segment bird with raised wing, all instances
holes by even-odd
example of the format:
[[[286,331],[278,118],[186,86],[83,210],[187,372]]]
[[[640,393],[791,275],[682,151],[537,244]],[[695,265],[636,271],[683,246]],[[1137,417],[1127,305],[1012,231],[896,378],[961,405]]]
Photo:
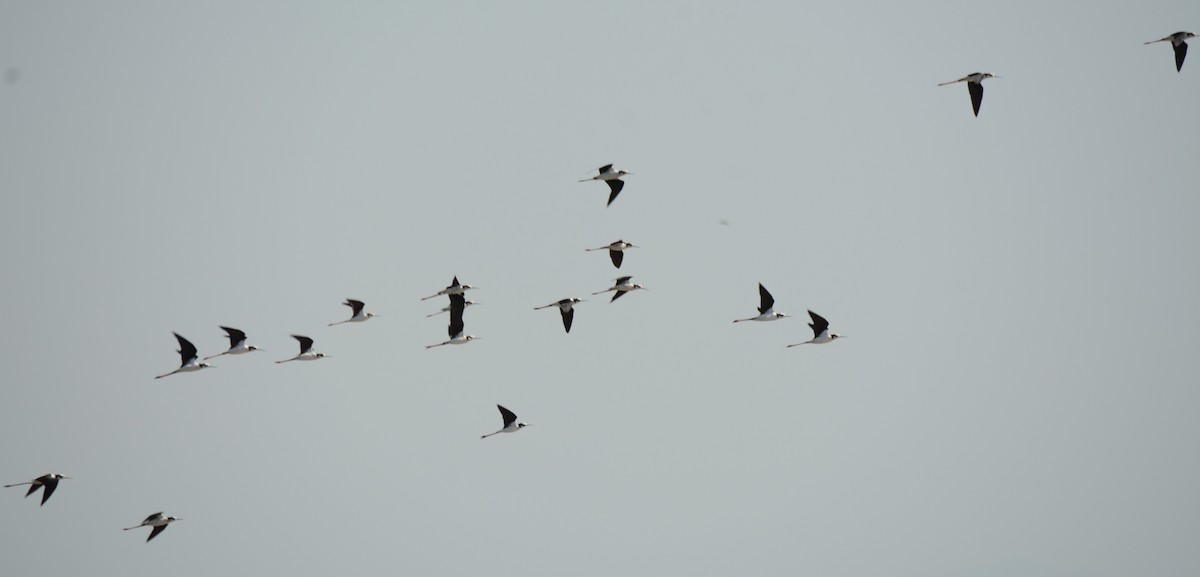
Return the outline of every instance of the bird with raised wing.
[[[180,347],[179,352],[181,359],[181,366],[173,371],[154,377],[157,379],[172,375],[177,373],[198,371],[207,368],[214,368],[206,363],[200,362],[197,348],[189,341],[177,333],[173,333],[177,340]]]
[[[490,436],[501,433],[510,433],[518,431],[530,425],[526,423],[517,421],[517,417],[514,413],[500,405],[496,405],[502,417],[503,421],[503,428],[494,432],[480,436],[482,440]]]
[[[276,361],[276,364],[293,361],[310,361],[329,357],[329,355],[312,351],[312,348],[314,343],[313,339],[306,336],[296,335],[290,335],[299,342],[300,351],[299,354],[292,358]]]
[[[356,322],[364,322],[373,317],[380,316],[376,314],[368,312],[364,312],[365,305],[363,301],[351,299],[347,299],[343,304],[350,307],[352,311],[352,315],[349,319],[337,322],[331,323],[327,326],[333,326],[346,323]]]
[[[804,342],[787,345],[788,348],[805,344],[826,344],[844,336],[829,332],[829,322],[824,318],[810,310],[808,312],[812,320],[809,324],[814,334],[814,338]]]
[[[749,321],[772,321],[788,317],[786,314],[773,311],[774,300],[772,296],[760,282],[758,286],[760,297],[760,305],[758,309],[760,313],[758,316],[734,320],[733,323]]]
[[[237,355],[262,350],[255,346],[247,345],[246,340],[246,333],[237,329],[228,327],[220,326],[226,333],[231,345],[228,350],[205,358],[204,360],[212,359],[226,354]]]
[[[470,285],[460,284],[456,276],[454,276],[451,285],[430,296],[424,297],[420,300],[426,300],[434,298],[438,296],[447,295],[461,295],[467,290],[477,288]]]
[[[425,348],[429,349],[446,345],[461,345],[480,338],[473,335],[464,334],[464,330],[463,313],[465,309],[465,297],[461,294],[449,294],[450,304],[450,315],[451,319],[448,326],[448,332],[449,340],[436,344],[426,346]]]

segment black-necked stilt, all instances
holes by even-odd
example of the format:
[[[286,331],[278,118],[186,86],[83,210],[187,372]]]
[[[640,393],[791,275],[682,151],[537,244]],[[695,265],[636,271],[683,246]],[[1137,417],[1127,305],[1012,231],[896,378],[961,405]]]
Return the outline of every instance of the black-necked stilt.
[[[631,243],[622,240],[618,240],[606,246],[602,247],[586,249],[586,251],[608,250],[612,262],[616,268],[620,268],[623,261],[623,251],[629,248],[639,248]]]
[[[329,357],[329,355],[311,351],[314,343],[313,339],[306,336],[296,335],[290,335],[299,342],[300,351],[298,355],[292,358],[278,361],[276,361],[277,364],[296,360],[305,361],[315,360]]]
[[[461,295],[467,290],[477,288],[470,285],[460,284],[456,276],[454,276],[451,285],[439,291],[436,294],[424,297],[420,300],[426,300],[434,298],[438,296],[447,295]]]
[[[496,434],[503,433],[510,433],[518,431],[523,428],[530,425],[523,422],[517,422],[517,417],[514,413],[500,405],[496,405],[502,415],[503,423],[503,428],[492,433],[480,436],[483,439]]]
[[[179,343],[180,349],[178,351],[181,357],[181,366],[175,370],[165,374],[156,376],[155,378],[161,378],[182,372],[192,372],[207,368],[211,368],[211,365],[199,361],[197,348],[189,341],[177,333],[173,333]]]
[[[810,310],[808,312],[813,321],[809,325],[812,329],[814,334],[814,338],[805,342],[787,345],[788,348],[805,344],[824,344],[843,337],[844,336],[838,334],[829,332],[829,324],[827,320]]]
[[[623,188],[625,183],[619,179],[623,176],[633,174],[622,170],[613,170],[613,164],[607,164],[598,169],[599,174],[591,178],[581,180],[578,182],[587,182],[596,180],[603,181],[609,186],[611,192],[606,206],[610,206]]]
[[[228,354],[237,355],[260,350],[259,348],[246,344],[246,335],[243,331],[233,328],[220,326],[226,333],[231,345],[228,350],[205,358],[204,361]]]
[[[361,301],[352,299],[347,299],[343,304],[352,308],[352,315],[349,319],[329,324],[328,326],[333,326],[346,323],[355,322],[363,322],[378,315],[368,312],[364,312],[365,303]]]
[[[734,320],[733,323],[748,321],[772,321],[788,317],[783,313],[778,313],[773,311],[774,300],[772,296],[760,282],[758,286],[760,298],[759,316]]]
[[[160,533],[166,529],[169,524],[183,519],[170,516],[164,517],[162,512],[157,512],[147,517],[143,522],[138,525],[123,529],[127,531],[146,526],[153,527],[146,540],[147,543],[154,538]]]
[[[1161,42],[1170,41],[1174,50],[1177,72],[1181,72],[1181,69],[1187,54],[1188,47],[1186,40],[1196,36],[1194,33],[1181,31],[1170,35],[1161,39],[1144,43],[1146,45]]]
[[[428,318],[439,315],[443,313],[451,311],[452,307],[450,306],[446,306],[441,309],[437,312],[425,316]],[[481,304],[474,301],[468,300],[464,300],[464,308],[479,304]]]
[[[5,488],[27,485],[31,485],[25,496],[26,498],[37,490],[42,487],[43,491],[40,506],[46,502],[54,492],[57,487],[59,480],[72,478],[56,473],[46,474],[27,482],[4,485]]]
[[[451,319],[448,328],[449,340],[433,345],[427,345],[426,349],[437,347],[449,344],[457,345],[466,343],[479,338],[473,335],[465,335],[464,330],[463,313],[465,309],[465,297],[461,294],[449,294],[451,305],[450,315]]]
[[[559,307],[562,318],[563,325],[567,333],[569,333],[572,325],[574,313],[573,306],[578,303],[586,301],[584,299],[574,298],[568,298],[547,305],[533,308],[539,310],[552,307]]]
[[[647,290],[643,285],[631,283],[631,276],[624,276],[616,278],[614,286],[602,291],[592,293],[593,296],[612,291],[616,291],[612,298],[610,299],[610,303],[616,300],[627,292],[640,289]]]
[[[983,73],[975,72],[956,80],[938,84],[938,86],[943,86],[961,82],[967,82],[974,113],[975,116],[978,116],[983,96],[983,91],[982,80],[989,78],[1001,78],[991,73]]]

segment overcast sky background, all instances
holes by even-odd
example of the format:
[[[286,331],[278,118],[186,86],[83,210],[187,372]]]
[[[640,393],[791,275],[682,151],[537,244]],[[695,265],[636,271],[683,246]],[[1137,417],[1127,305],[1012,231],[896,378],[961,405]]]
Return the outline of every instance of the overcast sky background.
[[[318,575],[347,574],[587,576],[635,575],[1072,576],[1183,575],[1200,573],[1200,366],[1200,161],[1200,52],[1176,74],[1170,45],[1141,43],[1200,26],[1200,2],[956,2],[582,3],[0,2],[0,287],[0,484],[56,472],[72,476],[43,508],[17,488],[0,490],[0,572],[9,575]],[[218,324],[242,328],[264,352],[212,361],[220,368],[153,380],[178,365],[174,330],[211,355],[228,346]],[[419,302],[456,276],[477,287],[465,327],[483,339],[462,347],[422,348],[445,339],[444,299]],[[846,339],[820,347],[784,348],[812,337],[804,318],[731,325],[754,312],[761,281],[786,313],[821,312]],[[575,182],[609,161],[635,174],[610,208],[604,184]],[[977,119],[964,86],[935,86],[977,70],[993,72]],[[149,544],[127,527],[158,510],[184,519]],[[650,288],[613,302],[590,296],[624,273]],[[586,297],[567,336],[555,311],[529,309],[571,296]],[[310,335],[329,360],[275,365],[298,352],[290,333]],[[348,315],[343,298],[363,299],[380,317],[362,325],[325,326]],[[478,439],[499,427],[498,402],[535,426],[517,434]],[[640,245],[617,271],[598,247],[621,237]]]

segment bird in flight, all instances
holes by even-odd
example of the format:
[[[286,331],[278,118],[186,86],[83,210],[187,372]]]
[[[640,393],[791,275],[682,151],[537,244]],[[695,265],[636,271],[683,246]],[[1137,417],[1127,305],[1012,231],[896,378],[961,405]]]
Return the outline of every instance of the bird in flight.
[[[56,473],[46,474],[27,482],[4,485],[5,488],[27,485],[31,485],[25,496],[27,497],[35,492],[40,488],[43,490],[40,506],[44,504],[56,490],[59,480],[72,478]]]
[[[212,367],[211,365],[199,361],[197,348],[189,341],[177,333],[173,333],[177,340],[180,346],[179,353],[181,357],[181,366],[173,371],[154,377],[157,379],[183,372],[193,372]]]
[[[620,268],[623,261],[623,251],[629,248],[639,248],[633,244],[622,240],[619,240],[602,247],[585,249],[589,251],[608,250],[611,261],[616,268]]]
[[[621,177],[633,174],[622,170],[613,170],[613,164],[607,164],[598,169],[599,174],[591,178],[581,180],[578,182],[603,181],[610,187],[610,195],[606,206],[610,206],[617,197],[625,185],[624,181],[620,180]]]
[[[1197,36],[1190,32],[1180,31],[1158,40],[1145,42],[1146,45],[1161,42],[1170,41],[1174,50],[1177,72],[1180,72],[1187,54],[1188,46],[1186,40]]]
[[[183,519],[170,516],[164,517],[162,512],[158,512],[148,516],[141,524],[123,529],[127,531],[146,526],[153,527],[146,540],[148,542],[156,537],[160,533],[166,529],[169,524]]]
[[[813,321],[808,325],[813,329],[814,337],[808,341],[787,345],[788,348],[805,344],[826,344],[844,336],[829,332],[829,322],[824,318],[810,310],[808,312]]]
[[[503,427],[495,432],[480,436],[482,440],[490,436],[501,433],[512,433],[518,431],[523,428],[530,425],[523,422],[517,422],[517,417],[514,413],[500,405],[496,405],[502,416],[503,422]]]
[[[760,313],[758,316],[734,320],[733,323],[749,321],[772,321],[788,317],[786,314],[773,311],[774,300],[772,296],[760,282],[758,286],[760,297],[760,305],[758,309]]]
[[[573,306],[578,303],[586,301],[584,299],[574,298],[567,298],[550,304],[534,308],[534,310],[539,310],[552,307],[558,307],[561,313],[563,325],[567,333],[569,333],[572,325],[574,313]]]
[[[231,345],[228,350],[205,358],[204,361],[228,354],[237,355],[260,350],[260,349],[254,346],[246,344],[246,335],[243,331],[233,328],[220,326],[226,333]]]
[[[298,355],[293,358],[277,361],[276,364],[293,361],[311,361],[329,357],[329,355],[317,352],[313,352],[312,349],[314,343],[313,339],[306,336],[296,335],[291,336],[299,342],[300,351]]]
[[[349,319],[329,324],[328,326],[333,326],[345,323],[356,322],[364,322],[373,317],[380,316],[369,312],[364,312],[365,303],[358,300],[348,299],[343,304],[350,307],[352,311],[352,315]]]
[[[631,276],[625,276],[616,278],[614,286],[602,291],[592,293],[593,296],[612,291],[616,291],[612,298],[610,299],[610,303],[615,301],[626,293],[635,290],[649,290],[639,284],[635,284],[631,282]]]
[[[969,92],[975,117],[978,116],[983,96],[983,92],[982,80],[989,78],[1001,78],[991,73],[982,73],[976,72],[963,77],[957,80],[941,83],[937,86],[944,86],[960,82],[967,82]]]
[[[448,333],[449,339],[441,343],[426,346],[426,349],[448,345],[458,345],[467,343],[480,337],[464,334],[464,330],[463,313],[466,307],[465,298],[461,293],[449,295],[450,303],[450,315],[451,319],[448,326]]]

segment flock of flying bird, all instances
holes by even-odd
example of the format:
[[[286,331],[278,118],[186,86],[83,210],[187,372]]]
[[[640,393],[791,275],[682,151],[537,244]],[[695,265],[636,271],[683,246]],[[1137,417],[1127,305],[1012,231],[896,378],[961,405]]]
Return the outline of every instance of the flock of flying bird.
[[[427,346],[426,349],[450,345],[461,345],[480,338],[466,333],[462,315],[468,306],[478,304],[465,298],[466,291],[477,287],[460,283],[455,275],[449,286],[421,300],[447,296],[450,304],[427,318],[449,311],[448,340]],[[194,344],[176,332],[181,363],[176,370],[154,377],[158,379],[179,373],[193,372],[213,367],[203,361],[226,355],[237,355],[262,350],[247,343],[246,332],[222,325],[230,344],[226,351],[201,359]],[[6,488],[29,485],[26,498],[42,488],[41,506],[55,493],[60,480],[72,478],[58,473],[49,473],[26,482],[5,485]],[[611,163],[598,168],[598,175],[578,182],[603,181],[611,190],[606,207],[613,203],[624,187],[621,177],[633,174],[622,170],[614,170]],[[758,286],[760,302],[757,316],[733,320],[734,323],[752,321],[764,322],[788,318],[787,314],[774,311],[774,297],[760,282]],[[826,344],[844,336],[829,331],[829,321],[809,309],[813,338],[803,342],[787,345],[788,348],[808,344]],[[966,82],[975,116],[979,114],[983,93],[982,80],[1000,77],[993,74],[976,72],[938,86]],[[1181,72],[1188,48],[1186,41],[1197,35],[1182,31],[1144,44],[1171,42],[1174,52],[1177,71]],[[139,524],[123,530],[151,527],[147,542],[153,539],[171,523],[182,519],[158,512],[148,516]],[[574,306],[586,300],[572,297],[534,308],[538,310],[557,307],[561,315],[564,329],[569,334],[574,320]],[[291,335],[300,344],[297,356],[275,362],[310,361],[330,357],[323,353],[313,351],[314,339],[301,335]],[[591,294],[596,295],[613,292],[610,303],[635,290],[648,290],[644,286],[632,282],[632,276],[620,276],[612,287]],[[380,315],[365,311],[364,301],[348,299],[342,304],[351,308],[351,318],[328,324],[332,326],[348,323],[360,323]],[[637,246],[622,239],[601,247],[585,249],[589,251],[607,250],[614,267],[621,268],[625,251]],[[502,429],[480,436],[484,438],[501,433],[517,432],[530,424],[518,421],[516,414],[497,404],[503,423]]]

